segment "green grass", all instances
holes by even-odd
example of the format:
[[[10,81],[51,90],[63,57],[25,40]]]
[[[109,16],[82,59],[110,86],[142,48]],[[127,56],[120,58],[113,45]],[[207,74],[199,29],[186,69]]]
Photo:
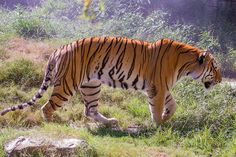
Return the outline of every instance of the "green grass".
[[[25,86],[26,87],[38,86],[41,84],[43,77],[43,72],[37,69],[36,66],[37,65],[34,65],[32,61],[27,60],[23,59],[19,59],[12,62],[8,62],[1,66],[0,75],[0,83],[3,84],[8,85],[12,83],[15,84],[20,84]]]

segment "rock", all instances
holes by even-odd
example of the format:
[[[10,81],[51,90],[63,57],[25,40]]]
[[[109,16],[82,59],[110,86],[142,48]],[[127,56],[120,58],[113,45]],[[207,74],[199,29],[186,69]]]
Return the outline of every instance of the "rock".
[[[4,148],[8,155],[8,157],[16,157],[14,156],[21,157],[41,156],[50,157],[56,157],[61,156],[65,157],[90,156],[96,156],[96,155],[95,151],[91,148],[85,140],[75,139],[67,139],[55,140],[51,140],[48,138],[42,138],[44,137],[37,138],[25,137],[21,136],[14,140],[9,142],[10,143],[5,144]]]

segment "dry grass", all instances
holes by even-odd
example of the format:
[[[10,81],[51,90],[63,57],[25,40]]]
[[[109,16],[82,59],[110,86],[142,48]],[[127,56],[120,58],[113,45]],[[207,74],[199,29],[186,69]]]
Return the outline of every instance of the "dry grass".
[[[46,62],[48,59],[51,53],[57,48],[58,48],[59,43],[47,41],[39,41],[31,39],[32,40],[26,40],[22,38],[14,38],[9,41],[6,44],[4,48],[4,50],[8,55],[9,57],[5,60],[8,61],[12,61],[16,59],[22,58],[30,60],[36,62],[34,63],[39,63]]]

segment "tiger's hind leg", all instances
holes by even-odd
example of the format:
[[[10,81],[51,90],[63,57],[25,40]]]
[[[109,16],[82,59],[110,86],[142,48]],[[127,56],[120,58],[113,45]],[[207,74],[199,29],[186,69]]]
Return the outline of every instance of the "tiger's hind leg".
[[[80,93],[81,91],[82,98],[85,104],[85,116],[90,118],[98,122],[100,122],[105,125],[114,126],[118,126],[118,121],[114,118],[108,118],[104,116],[100,113],[98,111],[98,107],[100,95],[101,89],[101,82],[97,80],[92,80],[94,81],[91,81],[82,85],[80,88]]]
[[[54,121],[53,120],[53,115],[54,111],[55,111],[59,108],[63,106],[73,94],[73,92],[68,89],[63,88],[63,86],[61,85],[54,87],[51,97],[48,102],[45,103],[41,108],[42,117],[47,121],[50,122]]]

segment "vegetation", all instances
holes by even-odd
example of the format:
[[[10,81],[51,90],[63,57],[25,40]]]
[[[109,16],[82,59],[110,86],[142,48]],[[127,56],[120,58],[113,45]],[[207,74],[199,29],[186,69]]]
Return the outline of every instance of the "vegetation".
[[[52,138],[75,137],[85,139],[97,153],[90,156],[157,156],[164,153],[174,156],[235,156],[236,152],[236,114],[236,91],[230,86],[218,86],[208,93],[204,89],[200,84],[189,79],[183,79],[172,91],[178,105],[177,112],[170,121],[158,128],[154,127],[151,120],[146,96],[139,92],[121,90],[104,87],[102,91],[100,110],[103,114],[109,117],[115,117],[120,121],[121,130],[113,130],[102,125],[93,123],[83,116],[83,105],[78,94],[61,110],[57,112],[56,123],[45,123],[41,117],[39,109],[50,97],[51,88],[35,106],[0,117],[0,156],[6,156],[3,150],[3,145],[11,139],[22,135],[35,136],[35,134]],[[184,24],[169,24],[169,14],[161,10],[156,11],[144,16],[139,10],[134,8],[136,1],[132,1],[134,5],[126,6],[119,1],[113,0],[90,4],[90,7],[84,8],[83,2],[76,0],[45,0],[40,7],[28,9],[18,6],[15,10],[0,9],[0,109],[27,101],[34,95],[41,83],[44,75],[42,68],[47,59],[40,63],[36,63],[34,59],[21,55],[16,59],[10,57],[9,44],[15,38],[25,38],[25,40],[45,43],[64,44],[80,38],[94,36],[124,36],[146,40],[152,42],[162,38],[170,38],[203,48],[213,50],[223,67],[224,74],[235,72],[236,64],[236,50],[229,46],[229,52],[221,54],[221,46],[217,37],[208,29],[199,28]],[[30,49],[28,53],[33,54],[35,49]],[[87,16],[82,15],[85,8]]]

